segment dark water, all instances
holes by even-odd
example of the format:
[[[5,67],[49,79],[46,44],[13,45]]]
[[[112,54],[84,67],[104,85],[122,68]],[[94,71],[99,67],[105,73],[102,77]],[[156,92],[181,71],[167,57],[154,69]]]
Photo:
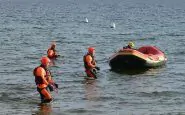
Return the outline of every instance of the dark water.
[[[177,115],[185,114],[185,81],[184,75],[185,34],[185,0],[91,0],[0,0],[0,79],[0,113],[10,115],[14,114],[23,115],[27,114],[46,115],[115,115],[155,115],[162,114]],[[166,66],[141,72],[131,71],[131,74],[127,73],[117,73],[109,70],[108,59],[115,51],[130,41],[134,41],[137,47],[144,45],[153,45],[158,47],[165,52],[168,58]],[[39,60],[42,55],[46,55],[46,51],[53,39],[57,44],[57,50],[63,56],[55,60],[55,66],[51,67],[55,79],[59,85],[59,94],[51,93],[55,99],[51,105],[46,105],[42,106],[38,105],[40,101],[35,88],[34,78],[31,71],[40,63]],[[83,82],[84,72],[82,58],[88,46],[95,46],[96,50],[96,57],[101,70],[98,74],[98,79],[95,81]],[[117,25],[115,29],[110,27],[113,22]],[[86,16],[89,20],[89,23],[84,23]]]

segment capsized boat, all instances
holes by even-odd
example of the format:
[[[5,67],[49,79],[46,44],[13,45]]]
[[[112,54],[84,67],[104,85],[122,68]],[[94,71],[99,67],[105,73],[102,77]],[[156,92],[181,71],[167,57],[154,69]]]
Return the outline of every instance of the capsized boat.
[[[161,50],[154,46],[143,46],[137,49],[133,49],[125,48],[127,49],[122,49],[114,54],[109,58],[109,64],[112,70],[113,69],[132,68],[149,68],[156,67],[164,65],[167,60],[167,58],[163,52]]]

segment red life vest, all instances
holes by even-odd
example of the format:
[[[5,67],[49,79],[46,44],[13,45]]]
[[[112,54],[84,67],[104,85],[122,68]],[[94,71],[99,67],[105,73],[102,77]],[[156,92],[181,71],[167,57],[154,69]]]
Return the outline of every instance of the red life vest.
[[[85,69],[90,69],[92,68],[88,66],[88,62],[86,61],[86,57],[89,56],[93,57],[92,58],[92,59],[91,63],[94,64],[95,64],[95,61],[94,56],[90,55],[92,54],[86,53],[88,54],[85,54],[83,58],[84,64]]]
[[[50,58],[56,58],[57,57],[56,52],[56,50],[52,48],[49,48],[47,52],[47,56]]]
[[[42,80],[41,76],[37,76],[36,74],[37,68],[41,67],[45,70],[46,74],[45,79],[46,77],[47,82],[49,78],[48,76],[51,76],[51,72],[46,68],[41,65],[37,67],[36,67],[33,72],[33,73],[35,77],[35,81],[36,85],[40,84],[44,84],[43,79]]]

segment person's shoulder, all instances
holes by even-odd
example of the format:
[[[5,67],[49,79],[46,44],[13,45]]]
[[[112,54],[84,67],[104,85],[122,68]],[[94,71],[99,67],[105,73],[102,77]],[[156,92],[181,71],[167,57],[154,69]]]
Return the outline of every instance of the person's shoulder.
[[[41,71],[39,72],[44,71],[46,70],[42,67],[37,67],[37,71]]]
[[[92,56],[91,55],[87,55],[86,58],[86,60],[92,60]]]
[[[92,58],[92,56],[90,55],[86,55],[86,58]]]
[[[35,71],[32,73],[36,76],[41,76],[46,74],[46,72],[43,67],[39,67],[41,66],[37,67],[33,70]]]

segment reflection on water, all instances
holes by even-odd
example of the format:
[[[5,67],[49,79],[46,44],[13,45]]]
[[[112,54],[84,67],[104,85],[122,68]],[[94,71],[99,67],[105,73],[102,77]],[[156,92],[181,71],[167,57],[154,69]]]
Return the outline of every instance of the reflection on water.
[[[154,68],[127,68],[119,70],[109,70],[120,74],[132,75],[143,74],[156,74],[162,72],[160,71],[164,71],[162,70],[166,67],[164,66],[160,66],[162,67]]]
[[[48,104],[40,104],[37,106],[38,110],[31,114],[34,115],[52,115],[52,104],[50,103]]]
[[[97,86],[97,81],[95,80],[85,80],[85,98],[88,100],[94,100],[98,98],[96,97],[100,97],[100,96]]]
[[[55,63],[56,59],[50,59],[50,66],[55,66],[56,64]]]
[[[149,70],[150,69],[144,68],[139,69],[141,68],[133,68],[135,69],[130,68],[128,69],[115,70],[111,70],[109,71],[113,71],[120,74],[124,74],[131,75],[142,74]]]
[[[160,73],[163,73],[164,72],[166,68],[164,66],[162,67],[156,68],[152,68],[146,71],[145,74],[146,75],[156,75]]]

